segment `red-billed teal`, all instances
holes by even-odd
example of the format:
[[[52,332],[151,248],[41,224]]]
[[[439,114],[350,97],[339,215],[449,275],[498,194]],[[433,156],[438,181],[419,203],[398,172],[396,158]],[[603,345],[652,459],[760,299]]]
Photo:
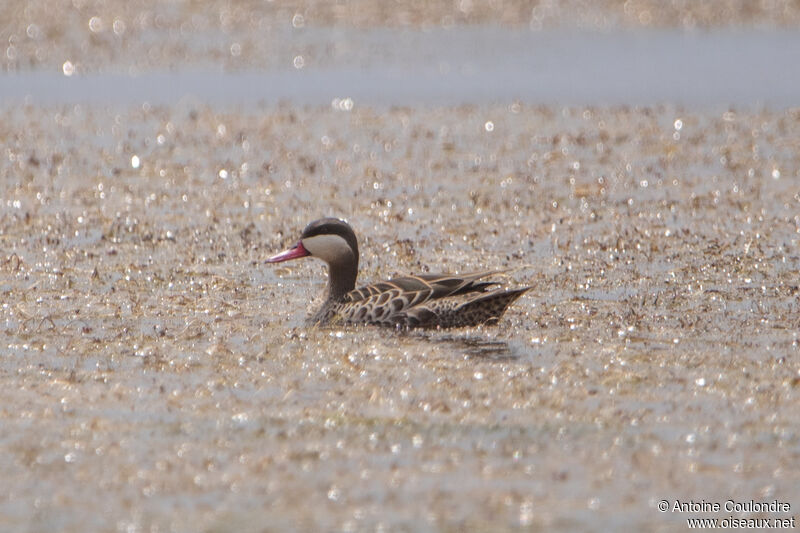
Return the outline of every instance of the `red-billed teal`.
[[[355,290],[359,258],[357,238],[351,227],[344,221],[334,218],[323,218],[309,224],[293,247],[270,258],[266,262],[275,263],[308,256],[320,258],[327,263],[329,271],[327,297],[321,308],[309,318],[309,323],[317,325],[348,324],[366,324],[397,327],[462,327],[496,323],[510,305],[530,288],[500,289],[494,288],[499,282],[481,280],[504,271],[485,271],[459,275],[439,274],[409,275],[375,283]]]

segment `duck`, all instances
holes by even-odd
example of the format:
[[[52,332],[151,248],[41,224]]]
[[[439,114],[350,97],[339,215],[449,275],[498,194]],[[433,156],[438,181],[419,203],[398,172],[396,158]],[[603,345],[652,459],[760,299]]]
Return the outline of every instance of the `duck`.
[[[328,265],[328,278],[325,299],[320,308],[307,319],[311,326],[370,325],[400,328],[454,328],[496,324],[509,306],[532,287],[506,289],[497,288],[501,282],[488,280],[491,276],[504,273],[509,270],[488,270],[457,275],[445,274],[426,274],[402,276],[356,288],[359,259],[358,240],[351,226],[342,219],[328,217],[316,220],[307,225],[296,244],[286,250],[268,258],[266,263],[278,263],[305,257],[319,258]]]

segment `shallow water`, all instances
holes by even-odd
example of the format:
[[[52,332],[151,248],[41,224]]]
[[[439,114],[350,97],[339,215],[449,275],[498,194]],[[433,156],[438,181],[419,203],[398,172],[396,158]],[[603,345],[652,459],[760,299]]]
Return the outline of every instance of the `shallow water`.
[[[783,2],[744,3],[720,9],[718,3],[517,3],[426,2],[381,12],[382,3],[242,3],[70,2],[54,16],[50,3],[33,0],[9,7],[0,36],[6,73],[0,75],[0,453],[0,530],[199,531],[683,530],[692,514],[658,512],[658,501],[788,501],[792,513],[735,516],[796,517],[800,502],[798,308],[800,170],[797,5]],[[363,283],[402,273],[512,267],[507,284],[533,286],[497,326],[448,331],[388,331],[371,328],[321,329],[302,325],[324,289],[324,267],[313,260],[266,266],[263,260],[295,240],[307,222],[322,215],[346,216],[360,237]]]
[[[255,106],[242,112],[209,106],[4,106],[0,111],[0,137],[6,145],[0,165],[0,331],[5,349],[0,360],[0,385],[6,392],[0,411],[0,516],[8,529],[261,530],[267,523],[276,529],[373,530],[684,528],[684,515],[658,512],[659,499],[789,501],[794,515],[800,498],[798,414],[799,241],[797,111],[690,111],[677,107],[545,107],[517,104],[339,111],[327,107]],[[361,238],[363,282],[406,272],[516,267],[507,283],[533,286],[496,327],[442,332],[388,332],[372,328],[308,329],[301,324],[324,287],[324,268],[313,260],[266,266],[263,259],[292,242],[310,219],[329,214],[346,216]]]

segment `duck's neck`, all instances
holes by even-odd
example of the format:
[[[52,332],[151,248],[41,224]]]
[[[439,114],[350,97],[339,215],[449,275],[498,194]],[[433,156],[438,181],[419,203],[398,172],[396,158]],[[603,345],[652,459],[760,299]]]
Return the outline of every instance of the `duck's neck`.
[[[358,259],[350,257],[346,260],[329,263],[328,266],[329,276],[327,290],[327,301],[339,301],[343,300],[346,294],[354,289],[357,277],[358,269]]]

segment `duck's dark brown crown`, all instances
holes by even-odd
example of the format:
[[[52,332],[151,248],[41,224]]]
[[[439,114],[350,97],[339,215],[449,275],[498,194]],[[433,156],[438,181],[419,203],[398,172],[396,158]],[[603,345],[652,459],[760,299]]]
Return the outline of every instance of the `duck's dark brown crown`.
[[[304,230],[301,236],[301,240],[315,236],[322,235],[335,235],[344,239],[348,243],[357,262],[359,256],[357,239],[354,232],[350,226],[342,220],[331,217],[320,219],[310,223]]]

